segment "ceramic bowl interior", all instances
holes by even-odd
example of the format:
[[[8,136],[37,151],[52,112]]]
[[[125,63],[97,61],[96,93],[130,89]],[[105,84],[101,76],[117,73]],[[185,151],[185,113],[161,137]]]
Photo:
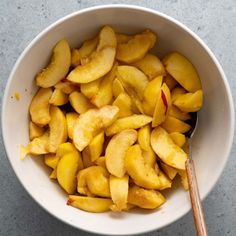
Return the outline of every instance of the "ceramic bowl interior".
[[[116,31],[130,34],[139,32],[147,28],[153,30],[158,36],[158,44],[152,51],[161,57],[166,53],[173,51],[179,51],[192,61],[200,76],[204,93],[204,105],[199,114],[199,122],[193,143],[193,152],[201,197],[204,198],[211,190],[220,176],[226,163],[232,142],[234,125],[233,106],[230,90],[223,72],[215,57],[200,39],[192,32],[176,20],[155,11],[133,6],[112,5],[92,8],[80,11],[61,19],[39,34],[25,50],[17,62],[9,78],[4,97],[2,111],[2,128],[5,147],[10,162],[18,178],[30,195],[47,211],[59,219],[73,226],[84,230],[101,234],[118,235],[142,233],[163,227],[178,219],[190,210],[188,193],[183,190],[179,184],[175,184],[173,189],[164,192],[168,202],[159,209],[152,211],[145,211],[137,210],[118,214],[110,212],[98,214],[88,213],[66,205],[67,196],[54,181],[50,181],[48,177],[50,170],[45,167],[41,158],[37,157],[27,158],[22,162],[19,158],[19,150],[20,144],[27,144],[29,139],[28,134],[28,108],[31,100],[36,90],[34,79],[36,73],[42,69],[48,62],[52,48],[59,39],[64,38],[68,39],[72,47],[78,47],[83,41],[96,35],[102,25],[111,25]],[[14,97],[15,91],[21,95],[18,102]]]

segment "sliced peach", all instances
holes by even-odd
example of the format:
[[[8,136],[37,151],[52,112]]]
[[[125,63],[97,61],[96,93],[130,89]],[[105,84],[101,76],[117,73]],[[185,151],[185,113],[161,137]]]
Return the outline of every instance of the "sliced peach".
[[[183,112],[177,108],[177,107],[172,104],[171,108],[170,109],[169,115],[176,118],[177,119],[184,121],[191,119],[191,117],[189,113]]]
[[[100,166],[92,166],[86,176],[86,181],[89,191],[93,194],[97,196],[104,197],[110,197],[109,177],[109,174],[105,168]]]
[[[74,67],[79,66],[77,65],[81,64],[81,60],[84,60],[84,58],[88,58],[96,48],[98,43],[98,37],[95,37],[95,38],[88,40],[84,41],[82,45],[79,49],[74,49],[72,50],[71,61],[71,65]]]
[[[125,129],[119,133],[112,137],[112,138],[108,144],[105,154],[106,166],[109,172],[113,175],[120,178],[124,176],[125,174],[125,156],[126,152],[130,146],[134,144],[137,139],[137,133],[135,130],[131,129]]]
[[[149,189],[162,189],[163,187],[163,183],[159,178],[154,168],[149,165],[145,163],[140,146],[136,144],[136,145],[129,147],[129,148],[126,153],[125,158],[125,168],[130,177],[132,178],[135,183],[136,184],[142,187]]]
[[[75,91],[69,95],[69,100],[71,105],[78,114],[80,114],[84,113],[88,110],[95,107],[91,104],[87,97],[85,97],[82,93]]]
[[[164,83],[161,88],[158,94],[157,98],[154,112],[153,116],[152,127],[155,127],[159,125],[163,122],[164,122],[166,118],[168,115],[171,105],[171,98],[169,89],[165,83]]]
[[[157,127],[152,131],[151,136],[151,144],[153,149],[158,156],[163,162],[172,167],[183,170],[185,169],[185,163],[187,159],[187,154],[178,146],[174,143],[170,136],[163,128],[159,127]]]
[[[178,81],[178,83],[188,91],[190,92],[194,92],[200,89],[201,89],[201,84],[200,79],[196,70],[191,62],[185,57],[181,54],[176,52],[175,52],[168,54],[163,60],[163,62],[165,66],[167,71],[174,79]]]
[[[61,90],[63,93],[68,94],[72,93],[73,91],[78,90],[78,86],[69,81],[65,79],[63,79],[54,86],[55,88]]]
[[[85,95],[86,97],[90,99],[97,94],[98,90],[99,90],[99,86],[102,78],[101,78],[99,79],[98,79],[94,81],[88,83],[84,83],[80,85],[81,93]]]
[[[132,101],[128,94],[127,94],[123,92],[124,93],[120,93],[112,104],[113,105],[118,107],[119,109],[118,117],[120,118],[132,115],[133,114],[132,109]]]
[[[105,128],[109,126],[117,117],[119,111],[119,107],[107,105],[99,109],[91,109],[84,113],[80,115],[80,117],[76,120],[73,131],[73,141],[76,147],[79,151],[82,151],[90,142],[94,136],[100,132],[102,128]]]
[[[28,154],[39,155],[48,153],[48,149],[47,148],[49,140],[49,134],[47,130],[42,136],[35,138],[25,147],[23,146],[21,146],[20,155],[20,159],[24,159]]]
[[[98,79],[103,76],[111,70],[114,60],[116,50],[112,47],[107,47],[102,50],[96,53],[93,58],[90,62],[82,66],[82,65],[77,66],[73,71],[71,71],[67,78],[68,80],[73,82],[76,83],[86,83],[91,82]]]
[[[145,114],[150,115],[152,116],[154,112],[156,103],[156,98],[157,98],[160,91],[162,85],[163,77],[161,76],[159,76],[155,78],[148,83],[144,91],[143,100],[143,107]]]
[[[104,198],[86,197],[82,196],[70,195],[68,200],[67,203],[67,204],[85,211],[89,212],[98,213],[102,212],[109,211],[110,207],[113,203],[111,199]]]
[[[148,83],[148,80],[145,74],[135,67],[131,66],[126,66],[118,66],[117,69],[117,76],[122,83],[125,89],[126,89],[126,87],[133,89],[137,94],[137,95],[142,101],[143,97],[144,91]]]
[[[187,91],[183,88],[181,87],[178,87],[174,88],[171,92],[171,96],[172,102],[180,95],[187,93]]]
[[[181,179],[181,183],[184,189],[187,191],[189,190],[189,186],[187,177],[186,170],[178,170],[178,174],[179,174]]]
[[[138,134],[138,142],[142,150],[147,151],[149,150],[150,146],[150,140],[151,130],[149,125],[147,125],[139,129]]]
[[[150,145],[148,149],[149,150],[144,151],[143,149],[142,151],[142,155],[144,159],[145,164],[153,168],[154,168],[157,160],[157,157],[155,153],[152,149]]]
[[[99,42],[96,50],[93,56],[89,62],[87,64],[83,65],[78,65],[75,69],[71,71],[67,78],[70,81],[77,83],[87,83],[95,80],[98,79],[103,76],[110,71],[113,65],[115,57],[116,51],[116,39],[115,34],[111,27],[105,26],[101,31],[99,35]]]
[[[172,180],[174,179],[178,172],[176,169],[162,162],[161,161],[160,165],[165,174]]]
[[[180,120],[170,116],[169,115],[161,125],[167,132],[171,133],[175,132],[184,133],[188,132],[191,128],[192,127],[188,124]]]
[[[79,114],[78,114],[75,112],[69,112],[67,113],[66,114],[67,129],[68,137],[71,139],[73,139],[73,131],[74,125],[77,119],[79,118]]]
[[[98,45],[96,50],[99,51],[106,47],[112,47],[116,48],[117,44],[116,36],[113,29],[109,26],[104,26],[101,30],[99,34],[99,40]]]
[[[79,159],[81,159],[80,153],[78,152],[71,152],[61,157],[58,163],[57,168],[57,179],[60,185],[67,193],[71,194],[75,193],[76,189],[76,185],[77,185],[76,181],[76,177],[77,173],[78,172],[80,167],[79,164]]]
[[[117,51],[116,58],[120,61],[127,63],[132,63],[139,60],[144,57],[148,50],[154,46],[156,40],[156,36],[150,31],[145,31],[140,34],[138,34],[132,37],[129,41],[125,43],[121,43],[117,45]]]
[[[149,80],[150,80],[156,77],[157,76],[163,75],[165,74],[165,70],[163,65],[159,58],[153,54],[147,53],[141,60],[134,62],[136,63],[131,64],[136,67],[142,71],[148,76]]]
[[[105,168],[100,166],[92,166],[87,168],[80,171],[79,172],[77,178],[78,181],[77,190],[80,194],[88,194],[87,190],[92,194],[102,197],[108,197],[110,196],[109,179],[109,174]]]
[[[56,84],[62,79],[66,76],[69,70],[71,62],[71,53],[69,43],[64,39],[58,42],[55,46],[53,50],[53,53],[49,65],[44,69],[37,75],[36,80],[37,85],[44,88],[48,88],[55,85]]]
[[[104,136],[104,131],[101,132],[93,138],[91,142],[89,143],[88,148],[90,153],[91,159],[92,162],[96,161],[99,157],[101,154],[103,150]]]
[[[178,96],[173,102],[173,104],[179,108],[182,112],[196,112],[201,109],[203,101],[203,94],[202,90],[199,90],[193,93],[188,93],[181,95]]]
[[[52,94],[52,89],[50,88],[40,88],[36,94],[33,98],[30,105],[29,109],[32,121],[37,125],[42,127],[48,124],[51,118],[50,116],[49,109],[50,107],[49,100]]]
[[[184,145],[186,141],[186,138],[184,134],[177,132],[174,132],[170,133],[170,136],[174,142],[176,144],[180,147],[182,148]]]
[[[123,86],[119,79],[115,78],[113,81],[112,88],[113,95],[116,99],[120,93],[124,93],[125,91]]]
[[[112,88],[112,84],[115,77],[116,69],[117,65],[115,62],[115,64],[110,72],[102,78],[97,92],[91,99],[91,103],[92,103],[98,107],[103,107],[101,106],[107,105],[111,103],[113,97]]]
[[[126,175],[121,178],[110,175],[109,182],[110,189],[111,195],[112,200],[116,208],[116,211],[121,211],[126,208],[126,207],[128,200],[129,179],[129,177],[130,176]]]
[[[89,196],[93,196],[93,195],[89,190],[87,186],[87,174],[90,170],[92,168],[88,167],[85,167],[85,169],[80,170],[77,175],[77,192],[80,194]]]
[[[64,143],[63,143],[58,146],[56,154],[57,157],[61,158],[66,155],[72,153],[76,153],[78,152],[74,145],[72,143],[68,142]],[[80,170],[84,168],[82,160],[80,153],[78,155],[76,154],[78,157],[78,170]]]
[[[44,162],[45,164],[53,169],[55,169],[57,166],[58,162],[60,158],[61,157],[54,155],[56,154],[49,153],[47,154],[45,154],[44,157]]]
[[[164,204],[166,200],[163,195],[159,192],[154,190],[148,190],[135,185],[129,188],[128,197],[128,202],[141,208],[148,209],[154,209],[159,207],[163,204]]]
[[[56,88],[53,92],[51,97],[50,98],[49,103],[56,106],[60,106],[66,104],[68,101],[68,95],[61,91],[62,90],[57,89]]]
[[[30,120],[29,127],[29,134],[30,140],[34,140],[32,139],[39,137],[43,135],[45,131],[46,130],[42,127],[37,126],[36,124],[31,121]]]
[[[55,153],[59,145],[67,140],[67,128],[66,119],[64,114],[59,108],[55,106],[51,106],[50,111],[50,113],[51,119],[49,123],[49,127],[50,131],[49,134],[48,151],[52,153]]]
[[[122,131],[126,129],[137,129],[142,127],[146,125],[152,121],[152,118],[148,116],[144,115],[133,115],[131,116],[125,117],[118,119],[111,125],[105,130],[106,135],[109,136],[113,135]]]

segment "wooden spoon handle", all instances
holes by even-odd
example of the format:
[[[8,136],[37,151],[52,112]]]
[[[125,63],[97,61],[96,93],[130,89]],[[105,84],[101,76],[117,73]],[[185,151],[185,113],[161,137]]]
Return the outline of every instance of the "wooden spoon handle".
[[[206,236],[208,235],[206,225],[203,211],[200,198],[199,193],[195,171],[193,160],[189,159],[186,162],[186,169],[189,187],[189,190],[192,208],[193,215],[195,223],[195,227],[197,234],[197,236]]]

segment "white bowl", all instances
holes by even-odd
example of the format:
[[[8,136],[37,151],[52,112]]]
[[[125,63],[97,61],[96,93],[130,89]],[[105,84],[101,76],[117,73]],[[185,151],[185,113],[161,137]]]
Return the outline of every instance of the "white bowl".
[[[118,31],[126,33],[134,33],[149,28],[158,34],[158,44],[154,50],[160,56],[170,51],[179,51],[192,61],[199,73],[204,91],[204,107],[199,113],[199,123],[194,142],[193,152],[196,168],[201,198],[206,197],[216,183],[226,164],[232,143],[234,128],[234,120],[233,103],[228,83],[221,67],[215,57],[205,44],[191,31],[179,22],[168,16],[156,11],[134,6],[120,5],[111,5],[91,8],[79,11],[63,18],[50,26],[36,37],[24,51],[13,68],[4,95],[2,111],[2,130],[6,151],[11,164],[19,180],[31,196],[45,209],[54,216],[68,224],[87,231],[101,234],[118,235],[142,233],[163,227],[180,218],[190,210],[188,193],[177,185],[174,190],[166,192],[167,198],[167,203],[157,211],[138,211],[120,214],[108,213],[97,214],[84,212],[66,205],[67,197],[57,184],[48,179],[49,170],[44,167],[41,158],[26,158],[23,162],[19,158],[19,145],[28,143],[28,108],[33,95],[36,90],[34,79],[36,73],[47,64],[53,46],[60,38],[67,38],[73,48],[77,46],[86,39],[94,36],[102,25],[108,24],[112,26]],[[14,100],[14,92],[19,92],[21,97],[19,101]]]

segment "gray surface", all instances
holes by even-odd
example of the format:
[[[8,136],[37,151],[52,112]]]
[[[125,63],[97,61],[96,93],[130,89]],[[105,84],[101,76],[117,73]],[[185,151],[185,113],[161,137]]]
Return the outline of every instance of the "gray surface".
[[[234,101],[236,97],[235,62],[236,64],[236,0],[214,0],[216,1],[198,0],[189,1],[185,0],[170,0],[166,1],[154,0],[141,0],[137,1],[131,0],[122,1],[122,0],[105,1],[93,0],[89,1],[83,0],[59,0],[55,1],[51,0],[46,1],[40,0],[35,1],[25,0],[18,1],[12,0],[0,0],[0,66],[1,70],[0,81],[1,96],[2,96],[6,82],[12,67],[20,54],[32,39],[42,30],[50,24],[63,16],[80,9],[100,4],[117,3],[124,3],[135,4],[159,10],[181,21],[200,36],[208,45],[218,58],[224,69],[233,93]],[[42,235],[90,235],[74,229],[55,219],[38,206],[29,196],[22,187],[15,176],[4,153],[4,150],[1,143],[0,176],[0,235],[33,235],[37,236]],[[236,146],[234,141],[234,146],[227,166],[217,185],[204,202],[209,235],[221,236],[224,235],[236,235],[236,163],[234,158],[236,153]],[[183,217],[183,218],[171,225],[161,230],[148,234],[150,235],[194,235],[193,221],[190,213]]]

